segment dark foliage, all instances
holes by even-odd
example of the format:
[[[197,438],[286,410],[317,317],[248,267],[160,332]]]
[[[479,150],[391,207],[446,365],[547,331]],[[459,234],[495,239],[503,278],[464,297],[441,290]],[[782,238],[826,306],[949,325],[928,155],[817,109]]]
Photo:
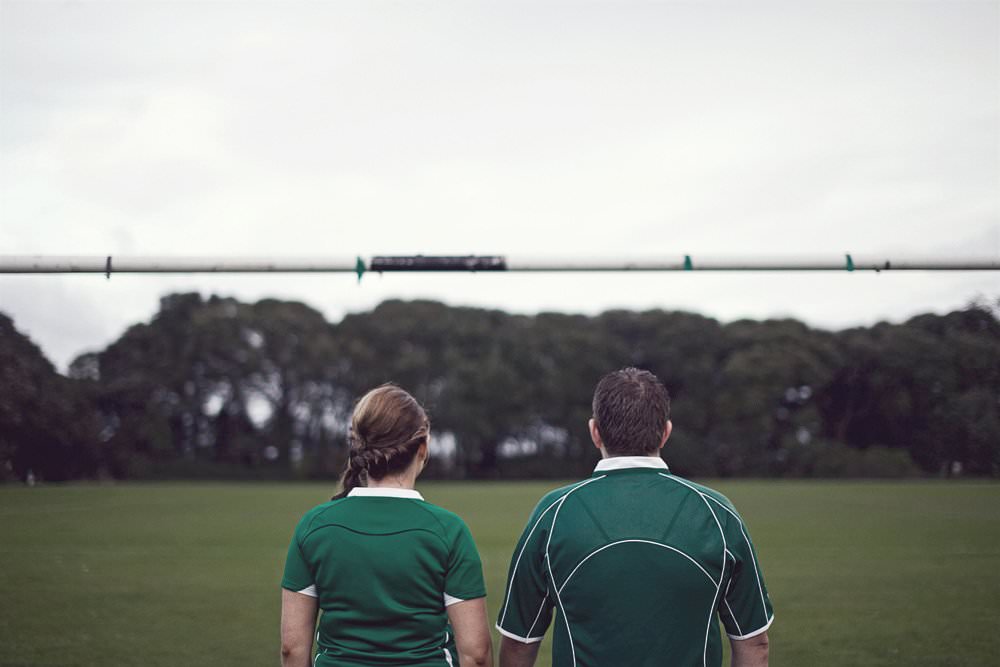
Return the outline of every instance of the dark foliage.
[[[57,481],[92,476],[97,472],[100,459],[96,413],[76,382],[58,374],[36,345],[16,330],[11,319],[0,312],[0,480],[12,477],[24,479],[30,476]]]
[[[442,477],[577,476],[588,473],[597,457],[586,429],[593,386],[607,370],[634,365],[657,373],[671,391],[675,429],[665,456],[677,472],[699,476],[902,476],[917,474],[1000,475],[1000,325],[994,305],[979,303],[946,315],[920,315],[905,323],[834,332],[816,330],[794,320],[720,322],[690,313],[610,311],[594,317],[550,313],[528,316],[421,301],[386,301],[370,312],[349,315],[335,326],[304,304],[267,299],[250,305],[227,298],[176,294],[165,297],[152,322],[133,326],[106,350],[77,358],[68,378],[60,376],[10,320],[0,315],[0,462],[6,475],[58,480],[106,474],[114,477],[337,475],[343,465],[345,428],[354,397],[383,382],[392,380],[414,393],[432,415],[435,448],[429,474]]]

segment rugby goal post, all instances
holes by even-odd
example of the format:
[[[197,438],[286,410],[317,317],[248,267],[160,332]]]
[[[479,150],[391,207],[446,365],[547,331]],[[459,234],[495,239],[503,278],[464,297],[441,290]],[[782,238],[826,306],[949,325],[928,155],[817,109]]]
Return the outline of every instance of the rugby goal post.
[[[96,273],[109,277],[114,273],[356,273],[359,279],[367,272],[622,272],[746,271],[871,272],[897,271],[1000,271],[1000,256],[960,257],[854,255],[846,253],[836,255],[760,256],[693,255],[689,254],[625,257],[465,255],[400,255],[300,257],[142,256],[116,255],[0,255],[0,274],[51,274]]]

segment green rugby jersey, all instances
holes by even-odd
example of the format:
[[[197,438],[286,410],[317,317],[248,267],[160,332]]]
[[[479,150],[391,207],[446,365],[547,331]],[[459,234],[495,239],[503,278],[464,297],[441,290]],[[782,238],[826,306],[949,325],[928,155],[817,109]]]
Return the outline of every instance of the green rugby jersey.
[[[496,628],[503,634],[524,643],[541,641],[555,610],[559,610],[553,646],[553,667],[721,666],[722,648],[718,625],[720,617],[729,637],[743,640],[766,631],[774,617],[748,530],[732,504],[722,494],[672,475],[661,458],[641,456],[603,458],[590,479],[547,493],[533,512],[513,554],[505,597]]]
[[[281,587],[316,597],[321,611],[317,636],[316,667],[390,665],[413,667],[441,667],[459,664],[445,610],[448,604],[486,596],[480,558],[466,524],[457,515],[424,501],[417,491],[404,489],[354,488],[346,498],[327,502],[307,512],[298,524],[290,544]]]

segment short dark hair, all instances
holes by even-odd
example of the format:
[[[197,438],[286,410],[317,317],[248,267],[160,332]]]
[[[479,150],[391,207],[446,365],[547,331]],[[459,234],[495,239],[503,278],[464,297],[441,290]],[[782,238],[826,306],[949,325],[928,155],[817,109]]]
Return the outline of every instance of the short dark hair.
[[[659,449],[670,413],[670,397],[662,382],[650,371],[629,367],[606,374],[599,382],[593,396],[593,416],[600,436],[608,453],[617,456],[653,454]]]

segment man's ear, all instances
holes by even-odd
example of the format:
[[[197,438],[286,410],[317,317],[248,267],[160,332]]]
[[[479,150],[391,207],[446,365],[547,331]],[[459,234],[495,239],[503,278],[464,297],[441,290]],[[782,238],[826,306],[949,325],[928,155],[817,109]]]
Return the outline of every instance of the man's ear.
[[[666,442],[669,438],[672,432],[672,423],[668,418],[666,424],[661,442],[659,448],[662,449]]]
[[[588,423],[590,435],[594,445],[597,449],[602,449],[603,445],[603,442],[597,427],[596,421],[592,418],[591,418]]]

